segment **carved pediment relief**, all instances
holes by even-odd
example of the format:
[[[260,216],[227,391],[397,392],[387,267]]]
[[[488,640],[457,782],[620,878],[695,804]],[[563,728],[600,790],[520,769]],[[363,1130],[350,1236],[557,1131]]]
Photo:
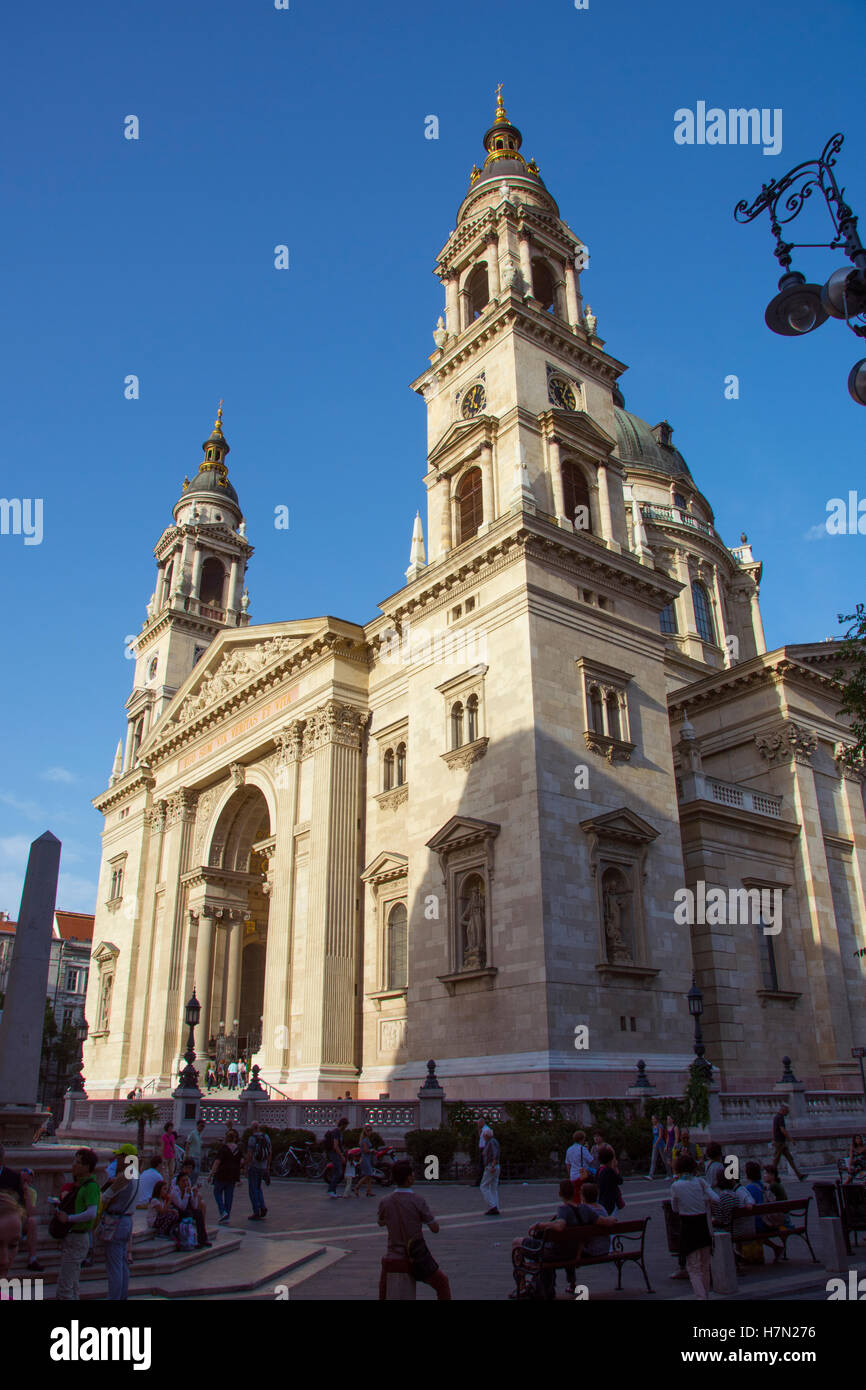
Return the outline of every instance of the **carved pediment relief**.
[[[374,858],[361,875],[362,880],[369,883],[375,888],[382,884],[394,881],[407,876],[408,872],[408,857],[398,852],[384,851]]]
[[[276,636],[261,642],[234,647],[216,654],[212,665],[205,671],[196,688],[188,693],[171,716],[172,723],[181,723],[213,705],[256,676],[265,669],[301,645],[303,639],[295,636]]]
[[[618,840],[627,842],[649,844],[661,833],[655,829],[645,820],[630,809],[625,807],[581,822],[583,832],[603,841]]]

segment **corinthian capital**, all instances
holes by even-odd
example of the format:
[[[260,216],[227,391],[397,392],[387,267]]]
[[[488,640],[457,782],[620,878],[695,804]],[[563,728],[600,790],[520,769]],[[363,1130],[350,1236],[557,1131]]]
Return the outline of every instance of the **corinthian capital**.
[[[329,743],[334,743],[342,746],[356,748],[360,746],[362,731],[369,718],[369,714],[334,700],[330,700],[317,708],[308,721],[307,732],[309,736],[309,747],[314,749]]]
[[[755,742],[762,756],[772,765],[793,761],[808,764],[817,749],[818,739],[815,732],[802,726],[791,720],[787,720],[775,730],[766,735],[755,735]]]

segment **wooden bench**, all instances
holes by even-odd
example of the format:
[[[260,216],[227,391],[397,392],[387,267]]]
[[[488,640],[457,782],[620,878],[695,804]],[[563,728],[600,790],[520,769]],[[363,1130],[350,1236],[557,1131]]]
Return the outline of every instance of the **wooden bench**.
[[[780,1240],[783,1247],[781,1259],[787,1260],[787,1244],[789,1239],[796,1236],[805,1241],[814,1262],[819,1263],[810,1242],[808,1234],[808,1211],[812,1198],[808,1197],[777,1202],[758,1204],[751,1207],[737,1209],[733,1216],[732,1240],[735,1250],[743,1245],[758,1242],[762,1244]],[[753,1235],[737,1229],[748,1222],[754,1230],[758,1218],[792,1217],[792,1224],[773,1225],[763,1230],[755,1230]]]
[[[547,1231],[539,1239],[543,1240],[543,1248],[537,1255],[524,1249],[519,1242],[515,1242],[512,1251],[513,1274],[515,1282],[515,1297],[524,1297],[529,1279],[538,1276],[542,1270],[556,1270],[576,1266],[577,1270],[594,1265],[615,1264],[618,1272],[617,1290],[622,1290],[622,1268],[629,1262],[637,1264],[643,1274],[648,1292],[654,1292],[649,1280],[644,1261],[646,1230],[650,1217],[628,1221],[618,1221],[614,1226],[589,1225],[567,1228],[562,1231]],[[586,1254],[583,1249],[588,1242],[602,1237],[611,1241],[608,1253],[594,1255]]]

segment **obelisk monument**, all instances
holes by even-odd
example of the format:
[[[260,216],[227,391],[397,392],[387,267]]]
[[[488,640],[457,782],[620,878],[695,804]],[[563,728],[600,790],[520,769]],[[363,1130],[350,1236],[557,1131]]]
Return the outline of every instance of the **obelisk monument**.
[[[35,1132],[47,1114],[38,1103],[39,1077],[53,925],[61,847],[61,842],[47,831],[31,844],[20,907],[0,1029],[0,1140],[8,1145],[29,1145]]]

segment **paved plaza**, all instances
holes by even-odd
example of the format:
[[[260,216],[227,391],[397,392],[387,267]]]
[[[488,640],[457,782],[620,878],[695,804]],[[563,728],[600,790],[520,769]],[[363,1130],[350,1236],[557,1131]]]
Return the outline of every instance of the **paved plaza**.
[[[241,1248],[210,1264],[207,1297],[275,1298],[288,1296],[291,1300],[377,1300],[380,1261],[386,1244],[385,1231],[377,1225],[376,1212],[384,1189],[374,1189],[374,1198],[329,1199],[322,1184],[310,1181],[273,1181],[268,1193],[269,1215],[263,1223],[248,1222],[249,1206],[244,1185],[237,1189],[232,1220],[216,1237],[244,1235]],[[434,1256],[448,1275],[455,1300],[504,1301],[513,1288],[510,1255],[513,1237],[525,1235],[532,1222],[552,1218],[556,1205],[556,1182],[506,1183],[501,1188],[502,1217],[484,1217],[484,1202],[477,1188],[455,1183],[427,1183],[417,1182],[440,1222],[440,1233],[427,1236]],[[590,1267],[579,1276],[593,1300],[691,1300],[690,1284],[670,1279],[677,1263],[667,1250],[662,1205],[670,1189],[666,1180],[626,1179],[624,1219],[650,1216],[645,1257],[654,1294],[647,1294],[639,1268],[629,1265],[623,1272],[623,1290],[617,1293],[615,1266]],[[789,1260],[775,1265],[768,1253],[766,1264],[740,1276],[738,1299],[826,1298],[827,1270],[812,1263],[806,1244],[794,1239],[789,1246]],[[298,1242],[323,1252],[244,1295],[220,1293],[219,1279],[235,1284],[235,1263],[241,1260],[247,1273],[259,1269],[262,1277],[290,1261],[290,1249]],[[788,1179],[786,1185],[790,1198],[808,1194],[812,1187]],[[810,1235],[817,1254],[817,1218],[813,1203],[810,1209]],[[418,1284],[418,1299],[433,1298],[432,1290]],[[558,1293],[564,1298],[564,1275],[558,1275]],[[866,1263],[865,1249],[851,1264]],[[832,1174],[816,1169],[810,1180]]]

